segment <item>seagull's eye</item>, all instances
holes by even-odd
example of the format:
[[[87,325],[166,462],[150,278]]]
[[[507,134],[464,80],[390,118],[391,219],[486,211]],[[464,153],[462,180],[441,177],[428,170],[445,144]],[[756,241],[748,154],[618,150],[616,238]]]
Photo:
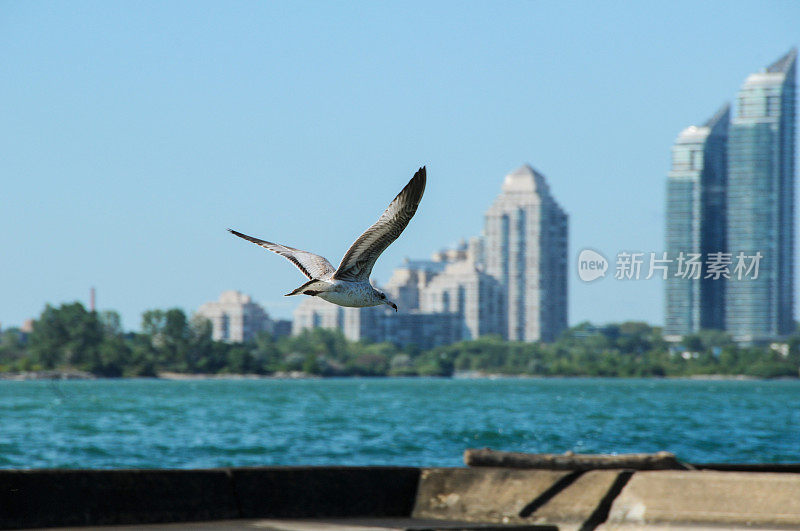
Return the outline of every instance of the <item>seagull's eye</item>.
[[[385,294],[382,294],[380,295],[381,299],[385,299],[386,298]]]

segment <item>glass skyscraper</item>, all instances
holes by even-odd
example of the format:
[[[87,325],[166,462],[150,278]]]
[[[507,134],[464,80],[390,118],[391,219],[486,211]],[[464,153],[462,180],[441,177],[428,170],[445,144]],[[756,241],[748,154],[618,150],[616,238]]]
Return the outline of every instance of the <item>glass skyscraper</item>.
[[[735,258],[740,251],[748,255],[762,254],[757,278],[731,279],[726,285],[725,325],[736,341],[745,342],[765,341],[791,333],[794,328],[794,156],[796,111],[795,92],[796,48],[762,71],[749,75],[738,94],[737,113],[731,124],[728,151],[728,248]]]
[[[671,169],[667,178],[666,249],[669,259],[673,260],[665,286],[666,304],[664,335],[671,340],[702,329],[723,329],[725,324],[724,314],[725,282],[706,277],[705,260],[709,253],[724,252],[726,248],[726,208],[727,146],[730,111],[729,105],[725,105],[702,126],[690,126],[680,133],[673,147]],[[695,274],[681,275],[677,268],[680,255],[687,261],[693,256],[702,264]]]

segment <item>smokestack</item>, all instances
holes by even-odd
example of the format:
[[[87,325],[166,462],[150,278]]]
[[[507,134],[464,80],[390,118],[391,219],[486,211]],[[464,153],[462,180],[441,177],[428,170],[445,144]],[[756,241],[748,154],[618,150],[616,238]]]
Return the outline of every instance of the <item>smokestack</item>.
[[[95,300],[96,295],[95,292],[95,288],[91,286],[90,293],[90,309],[91,313],[96,311]]]

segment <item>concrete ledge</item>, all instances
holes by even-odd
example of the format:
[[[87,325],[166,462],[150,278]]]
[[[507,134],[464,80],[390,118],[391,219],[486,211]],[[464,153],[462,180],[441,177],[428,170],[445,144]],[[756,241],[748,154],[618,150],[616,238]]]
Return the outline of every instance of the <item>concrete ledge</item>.
[[[374,516],[395,517],[411,515],[421,469],[408,467],[277,467],[272,468],[239,468],[231,470],[242,518],[281,518],[358,517]]]
[[[228,471],[222,470],[110,470],[106,471],[58,470],[0,471],[0,528],[13,528],[161,522],[235,518],[239,515]]]
[[[407,467],[265,467],[227,469],[195,470],[0,470],[0,529],[57,526],[88,526],[251,518],[262,517],[278,518],[361,517],[375,516],[388,517],[411,515],[420,469]]]
[[[597,470],[584,473],[532,513],[531,518],[536,524],[558,524],[560,529],[575,528],[592,528],[605,520],[614,497],[619,491],[630,476],[631,472],[616,470]]]
[[[416,518],[429,518],[475,522],[514,523],[524,523],[527,517],[522,516],[526,507],[571,473],[564,471],[534,470],[519,470],[499,468],[464,469],[458,468],[424,469],[421,474],[420,481],[412,516]]]
[[[206,530],[245,531],[249,530],[272,531],[560,531],[554,526],[491,524],[405,518],[325,518],[323,519],[246,519],[176,524],[152,524],[148,525],[70,528],[75,531],[107,530],[111,531],[166,530],[180,530],[189,529],[193,531]]]
[[[614,501],[607,522],[606,528],[649,525],[713,525],[731,527],[759,526],[776,527],[800,527],[800,476],[794,474],[699,471],[695,472],[656,471],[636,473]]]
[[[296,529],[338,529],[354,524],[393,529],[540,529],[542,525],[564,529],[638,529],[644,527],[678,529],[723,528],[800,528],[800,474],[764,472],[594,470],[589,472],[493,468],[331,467],[267,467],[199,470],[0,470],[0,529],[60,526],[151,525],[185,528],[201,525],[180,523],[206,521],[200,527]]]

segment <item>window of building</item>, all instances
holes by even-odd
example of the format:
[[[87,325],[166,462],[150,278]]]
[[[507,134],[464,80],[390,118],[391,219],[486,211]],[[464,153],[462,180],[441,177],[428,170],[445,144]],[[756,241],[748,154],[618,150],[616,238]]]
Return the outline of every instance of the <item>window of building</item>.
[[[779,106],[779,99],[777,95],[769,95],[766,101],[767,105],[766,112],[767,116],[774,116],[778,114]]]
[[[703,152],[700,150],[691,150],[691,156],[690,169],[698,170],[703,168]]]
[[[229,327],[230,328],[229,318],[228,314],[223,314],[221,321],[221,334],[222,340],[228,340],[230,337]]]
[[[690,154],[688,150],[684,148],[677,149],[673,149],[672,156],[672,165],[673,169],[678,170],[685,169],[689,167],[690,163]]]

